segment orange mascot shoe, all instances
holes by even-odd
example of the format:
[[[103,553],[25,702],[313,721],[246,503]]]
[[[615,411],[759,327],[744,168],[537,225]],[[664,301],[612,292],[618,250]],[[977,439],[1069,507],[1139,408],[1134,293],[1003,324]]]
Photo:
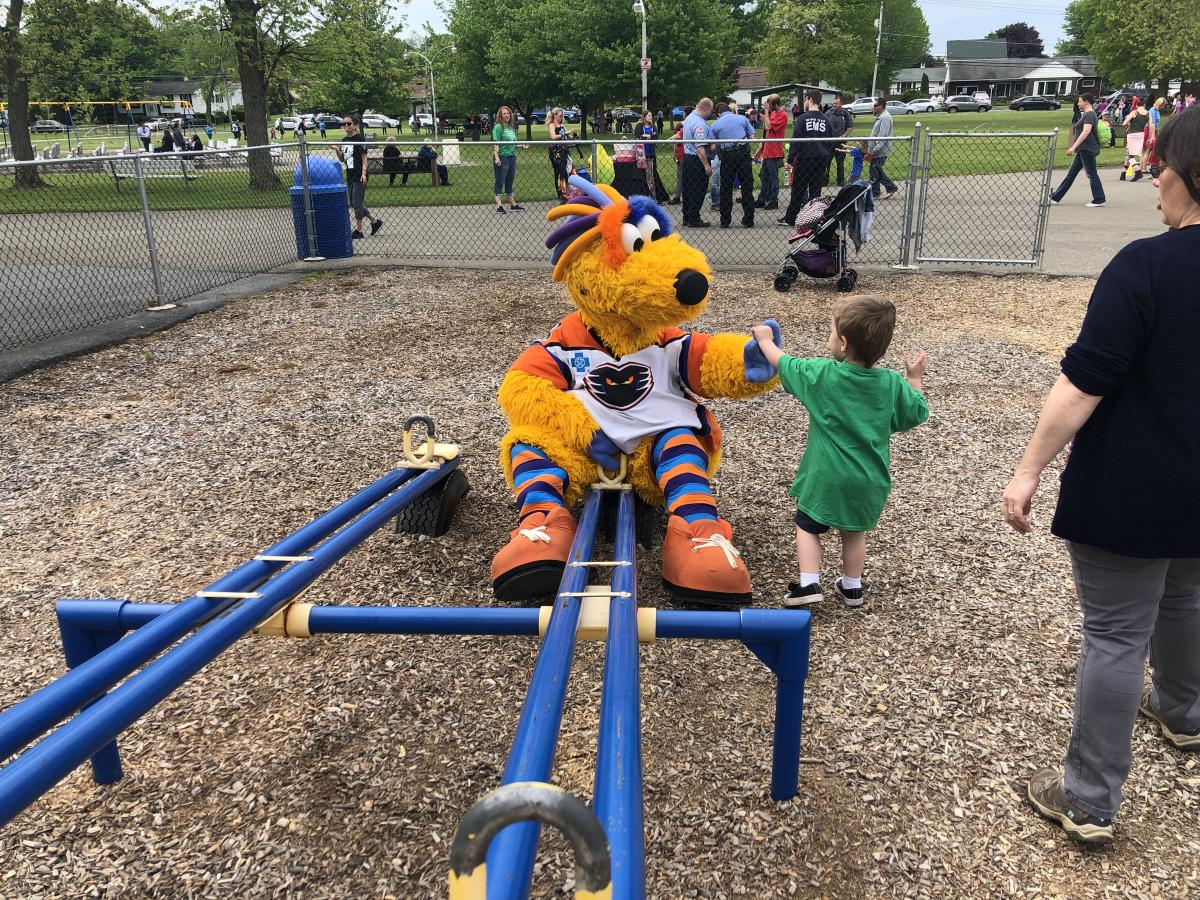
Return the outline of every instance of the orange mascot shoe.
[[[750,577],[741,556],[731,542],[732,532],[730,524],[724,519],[690,522],[673,514],[669,519],[663,545],[662,577],[667,593],[680,602],[711,607],[726,607],[747,605],[752,602]]]
[[[555,593],[561,580],[576,531],[576,523],[567,508],[557,507],[547,512],[533,512],[512,533],[511,539],[494,557],[491,570],[495,596],[501,601],[522,603],[536,598]]]

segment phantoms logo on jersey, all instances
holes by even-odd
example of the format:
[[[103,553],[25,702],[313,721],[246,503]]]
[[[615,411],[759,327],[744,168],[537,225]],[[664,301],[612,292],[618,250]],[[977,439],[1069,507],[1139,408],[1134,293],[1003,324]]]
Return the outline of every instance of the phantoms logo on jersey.
[[[603,405],[614,409],[627,410],[637,405],[649,395],[654,385],[652,371],[648,366],[634,362],[628,362],[620,365],[608,363],[596,367],[584,378],[584,385],[589,394]]]

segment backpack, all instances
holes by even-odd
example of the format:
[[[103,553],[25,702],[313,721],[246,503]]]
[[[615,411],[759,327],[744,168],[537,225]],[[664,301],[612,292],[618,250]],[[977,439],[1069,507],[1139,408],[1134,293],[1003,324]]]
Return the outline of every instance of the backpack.
[[[1098,121],[1096,131],[1097,139],[1102,146],[1107,146],[1112,137],[1112,128],[1109,122],[1101,117]]]

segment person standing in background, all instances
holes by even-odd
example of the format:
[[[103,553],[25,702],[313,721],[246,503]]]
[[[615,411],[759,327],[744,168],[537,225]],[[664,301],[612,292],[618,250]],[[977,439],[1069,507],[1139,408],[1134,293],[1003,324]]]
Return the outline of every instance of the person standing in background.
[[[507,196],[510,210],[519,211],[524,209],[516,200],[513,193],[516,167],[516,127],[514,114],[509,106],[500,106],[497,112],[495,124],[492,131],[494,169],[495,176],[494,191],[497,213],[505,213],[502,197]]]
[[[753,174],[748,143],[731,143],[727,141],[739,139],[746,140],[754,139],[754,131],[747,118],[736,111],[738,107],[719,102],[717,108],[719,115],[709,130],[710,139],[717,142],[722,171],[719,196],[720,228],[731,227],[734,182],[739,180],[741,193],[742,223],[743,227],[752,227],[754,217]]]
[[[884,168],[893,148],[892,142],[885,140],[872,140],[866,160],[870,165],[870,183],[873,197],[877,199],[882,195],[881,186],[886,192],[886,196],[891,197],[897,193],[898,187],[885,173]],[[886,111],[886,104],[883,98],[877,98],[874,104],[875,122],[872,128],[871,138],[890,138],[893,133],[893,125],[892,116]]]
[[[683,121],[675,123],[673,134],[671,139],[676,142],[674,148],[674,154],[676,162],[676,187],[675,194],[668,202],[672,204],[681,204],[684,166],[684,147],[682,141]]]
[[[241,131],[241,127],[239,123],[236,119],[231,119],[231,133],[235,144],[240,141]]]
[[[371,224],[371,234],[375,235],[383,225],[382,221],[373,215],[365,205],[365,193],[368,175],[368,154],[365,141],[360,132],[360,122],[357,116],[347,116],[343,122],[345,133],[341,146],[336,149],[337,155],[345,167],[349,206],[353,210],[356,222],[352,235],[352,239],[362,239],[364,235],[362,229],[364,221],[369,220]]]
[[[643,143],[643,148],[646,165],[647,195],[657,200],[656,181],[656,164],[655,143]],[[649,142],[659,138],[659,133],[655,126],[654,114],[649,109],[643,113],[637,133]]]
[[[786,136],[788,117],[787,113],[782,107],[782,102],[778,94],[771,94],[766,99],[765,123],[764,141],[760,147],[756,158],[762,161],[760,193],[756,205],[760,208],[773,210],[778,209],[779,173],[785,154],[783,140]]]
[[[148,124],[144,122],[137,127],[136,133],[139,140],[142,144],[145,152],[150,152],[151,136],[151,130]]]
[[[825,115],[819,111],[820,95],[818,91],[811,91],[805,95],[805,111],[795,120],[791,143],[788,158],[792,171],[790,201],[784,215],[777,220],[778,224],[793,227],[800,209],[811,200],[819,196],[828,176],[828,170],[834,142],[825,140],[813,140],[833,137],[833,129]]]
[[[854,127],[854,117],[843,105],[843,97],[839,94],[834,97],[832,107],[826,114],[833,129],[833,135],[837,137],[847,137]],[[834,155],[837,173],[836,184],[840,187],[845,184],[844,168],[845,162],[845,153],[848,149],[847,143],[843,142],[836,145]]]
[[[1096,160],[1101,148],[1097,136],[1097,116],[1093,108],[1094,96],[1090,94],[1082,94],[1078,101],[1081,113],[1078,125],[1077,136],[1066,152],[1074,158],[1063,181],[1050,195],[1051,203],[1057,205],[1069,190],[1081,168],[1086,171],[1092,189],[1092,201],[1086,205],[1091,208],[1102,207],[1106,201],[1104,190],[1097,171]]]
[[[683,225],[691,227],[709,227],[709,222],[700,219],[700,212],[712,172],[707,150],[708,130],[707,118],[713,110],[713,101],[705,96],[697,104],[694,110],[684,119],[682,134],[684,154],[682,199],[683,209]]]

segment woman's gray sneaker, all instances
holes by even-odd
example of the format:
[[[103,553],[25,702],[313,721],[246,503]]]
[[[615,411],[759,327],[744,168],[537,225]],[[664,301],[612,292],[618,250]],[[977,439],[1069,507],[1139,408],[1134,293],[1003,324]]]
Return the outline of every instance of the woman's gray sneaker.
[[[1145,716],[1158,724],[1162,734],[1175,748],[1185,752],[1200,752],[1200,729],[1190,732],[1177,732],[1171,729],[1151,706],[1151,697],[1152,685],[1147,685],[1144,689],[1139,711]]]
[[[1073,807],[1066,795],[1062,775],[1054,768],[1043,768],[1034,773],[1028,784],[1027,793],[1028,800],[1035,810],[1045,817],[1060,824],[1070,837],[1079,842],[1087,844],[1107,844],[1113,841],[1113,829],[1112,820],[1095,817]]]

